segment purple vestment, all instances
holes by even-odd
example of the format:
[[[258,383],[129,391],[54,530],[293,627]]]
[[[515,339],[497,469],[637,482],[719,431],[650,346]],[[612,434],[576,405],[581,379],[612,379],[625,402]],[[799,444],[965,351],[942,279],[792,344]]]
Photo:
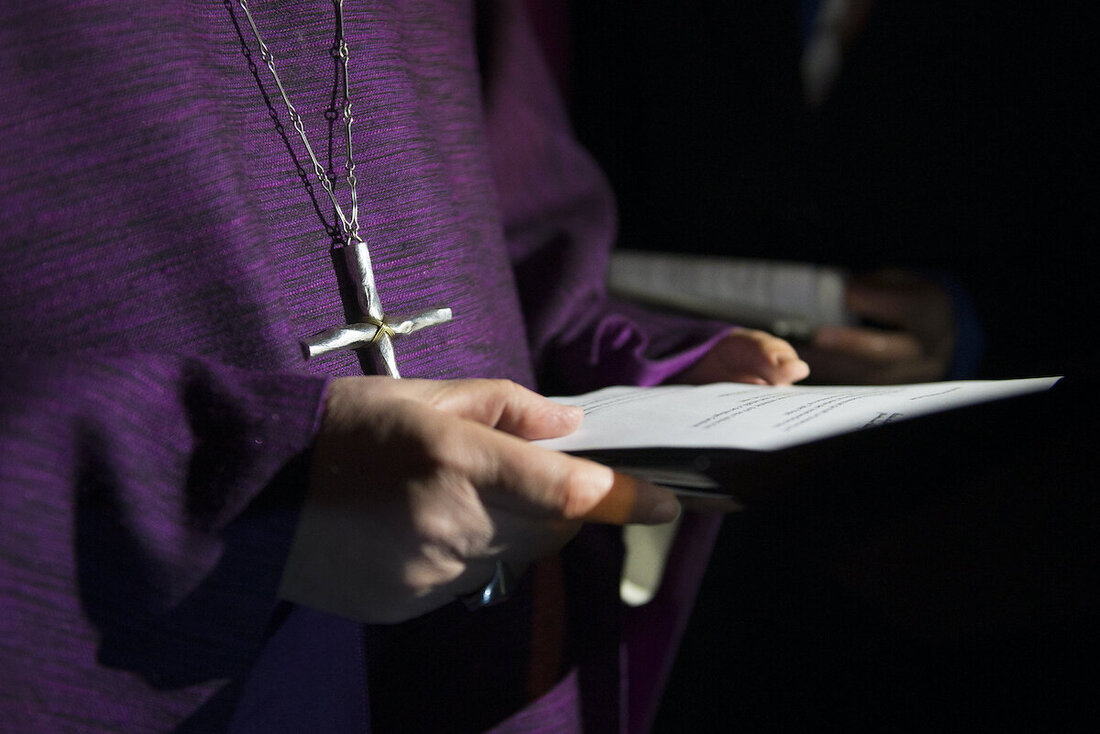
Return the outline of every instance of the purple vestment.
[[[219,730],[364,732],[392,694],[394,718],[412,695],[398,681],[420,678],[442,647],[460,663],[421,704],[425,710],[463,703],[445,718],[460,727],[492,726],[525,704],[497,677],[522,669],[530,644],[531,593],[474,616],[455,604],[405,626],[372,628],[277,602],[275,593],[291,535],[327,377],[361,372],[351,353],[303,363],[297,341],[344,319],[327,237],[248,68],[226,4],[219,2],[10,2],[0,9],[0,518],[0,728],[21,732]],[[505,377],[544,391],[581,391],[612,383],[658,383],[702,355],[723,327],[656,316],[606,299],[600,283],[615,224],[609,191],[596,168],[577,146],[518,6],[500,3],[480,12],[462,2],[348,4],[361,231],[371,246],[384,306],[396,318],[447,305],[456,319],[397,342],[398,361],[406,378]],[[587,528],[563,553],[570,654],[562,684],[511,722],[518,728],[573,730],[582,715],[591,731],[608,731],[645,720],[646,704],[620,697],[620,630],[644,638],[647,680],[638,689],[651,699],[665,654],[689,603],[714,525],[688,518],[700,532],[671,572],[680,585],[644,616],[626,620],[617,604],[618,545],[609,528]],[[254,3],[255,16],[319,154],[327,156],[325,118],[333,83],[331,3]]]

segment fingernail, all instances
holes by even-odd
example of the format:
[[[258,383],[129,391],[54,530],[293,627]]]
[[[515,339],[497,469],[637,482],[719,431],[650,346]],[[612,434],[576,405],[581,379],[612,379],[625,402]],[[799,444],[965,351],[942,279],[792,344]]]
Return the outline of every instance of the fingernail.
[[[558,405],[558,412],[559,419],[571,425],[579,425],[583,420],[584,416],[584,412],[583,408],[576,406]]]
[[[665,524],[673,521],[680,515],[681,507],[678,501],[671,499],[659,503],[649,512],[648,522],[651,524]]]

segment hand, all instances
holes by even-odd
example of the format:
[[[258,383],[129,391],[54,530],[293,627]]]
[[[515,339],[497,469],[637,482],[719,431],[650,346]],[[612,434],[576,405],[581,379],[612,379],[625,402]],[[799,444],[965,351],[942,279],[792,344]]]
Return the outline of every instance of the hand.
[[[912,273],[895,269],[886,269],[855,279],[850,283],[846,295],[846,306],[856,315],[884,327],[830,325],[819,327],[811,343],[800,350],[812,367],[815,381],[838,384],[879,384],[921,382],[942,379],[949,369],[955,345],[955,324],[951,298],[941,287]]]
[[[732,330],[697,362],[672,380],[676,382],[695,384],[718,382],[736,382],[766,385],[786,385],[806,378],[811,370],[788,342],[765,332],[753,329],[737,328]]]
[[[606,467],[535,446],[523,440],[563,435],[577,429],[583,415],[579,408],[561,406],[505,380],[435,381],[365,377],[337,379],[330,384],[322,426],[315,444],[309,489],[279,590],[282,598],[368,623],[396,623],[431,611],[483,585],[491,576],[498,557],[519,573],[533,560],[557,550],[575,534],[583,521],[660,523],[674,519],[680,508],[672,492],[616,474]]]

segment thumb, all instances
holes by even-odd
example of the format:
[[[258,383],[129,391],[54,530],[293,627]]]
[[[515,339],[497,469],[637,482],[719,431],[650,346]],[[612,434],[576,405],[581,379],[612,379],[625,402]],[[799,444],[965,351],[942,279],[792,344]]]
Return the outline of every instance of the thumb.
[[[616,524],[660,524],[672,521],[681,511],[676,495],[669,490],[618,472],[589,460],[544,449],[495,432],[479,429],[485,432],[479,443],[489,451],[482,455],[488,459],[474,464],[467,470],[477,486],[502,490],[493,494],[496,503],[520,510],[525,509],[566,520]]]
[[[558,437],[576,431],[583,418],[583,410],[579,407],[562,405],[508,380],[485,379],[438,382],[438,391],[429,402],[436,408],[528,440]]]

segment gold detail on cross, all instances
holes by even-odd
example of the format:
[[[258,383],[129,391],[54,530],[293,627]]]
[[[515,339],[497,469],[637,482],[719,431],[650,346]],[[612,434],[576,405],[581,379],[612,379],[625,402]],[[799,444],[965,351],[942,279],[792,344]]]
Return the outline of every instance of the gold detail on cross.
[[[331,328],[309,338],[302,343],[303,353],[307,359],[335,352],[355,350],[366,347],[375,347],[386,371],[391,377],[400,378],[393,347],[393,337],[409,334],[423,328],[452,320],[451,308],[442,308],[426,311],[404,321],[393,323],[385,319],[375,284],[367,245],[360,238],[354,238],[344,249],[351,277],[355,282],[358,301],[362,317],[359,322]]]

